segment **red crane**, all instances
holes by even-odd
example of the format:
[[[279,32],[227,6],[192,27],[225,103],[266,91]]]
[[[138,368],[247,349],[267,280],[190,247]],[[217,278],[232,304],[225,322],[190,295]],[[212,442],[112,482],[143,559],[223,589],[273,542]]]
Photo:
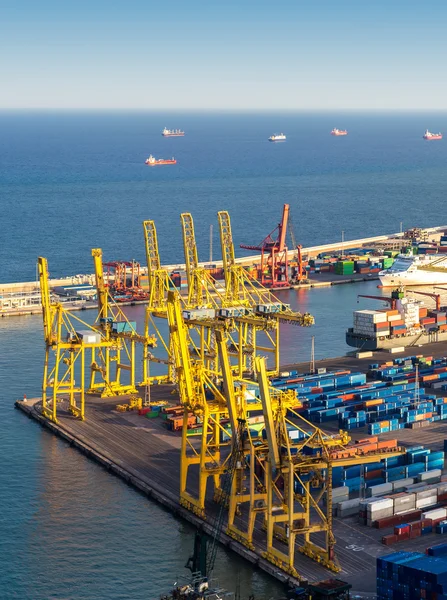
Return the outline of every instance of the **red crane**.
[[[290,204],[284,204],[282,217],[281,221],[273,231],[263,240],[259,246],[241,244],[240,247],[245,249],[258,251],[261,252],[261,284],[267,286],[276,288],[289,286],[288,267],[288,249],[286,245],[286,240],[287,228],[289,217]],[[277,231],[277,238],[273,237]],[[301,274],[301,268],[299,264],[299,271]]]
[[[387,302],[390,306],[392,310],[396,310],[396,304],[397,300],[395,298],[382,296],[364,295],[361,294],[357,296],[372,299],[379,300],[385,302]]]
[[[412,289],[412,293],[421,295],[429,297],[434,299],[436,303],[436,310],[440,311],[441,307],[441,295],[439,294],[426,292],[418,291],[413,291]],[[442,290],[447,291],[447,288],[437,287],[434,289],[438,289]]]
[[[404,298],[405,294],[403,288],[398,288],[393,290],[391,296],[379,296],[367,295],[359,294],[358,297],[362,297],[372,299],[379,300],[385,302],[389,304],[392,310],[396,310],[397,300]]]

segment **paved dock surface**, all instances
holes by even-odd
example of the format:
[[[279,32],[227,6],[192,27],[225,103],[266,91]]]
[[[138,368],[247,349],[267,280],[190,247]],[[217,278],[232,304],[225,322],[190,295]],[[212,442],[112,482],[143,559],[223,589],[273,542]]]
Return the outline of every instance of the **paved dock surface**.
[[[178,500],[179,486],[179,472],[180,434],[168,431],[161,418],[148,419],[135,413],[119,413],[114,407],[124,399],[101,399],[88,397],[86,404],[86,420],[82,422],[72,417],[64,404],[58,405],[59,425],[55,425],[40,416],[39,399],[18,402],[17,406],[26,413],[141,491],[164,505],[176,514],[198,526],[203,525],[202,521],[181,507]],[[377,556],[400,549],[405,550],[424,551],[426,547],[439,541],[439,537],[434,534],[395,545],[389,548],[380,543],[381,537],[391,531],[373,529],[359,524],[353,519],[334,519],[334,533],[337,541],[336,553],[342,569],[339,577],[351,583],[358,592],[373,592],[375,588],[375,560]],[[423,444],[433,449],[441,449],[447,434],[447,424],[437,422],[426,428],[415,430],[406,429],[381,435],[381,439],[397,438],[402,445]],[[256,552],[251,552],[224,534],[221,541],[242,556],[280,580],[288,580],[287,576],[262,558],[263,542],[266,536],[259,525],[255,533]],[[374,358],[360,359],[351,356],[317,361],[316,368],[366,370],[371,362],[384,362],[393,358],[391,354],[384,352],[374,354]],[[303,577],[310,580],[320,580],[334,575],[309,559],[299,554],[296,559],[296,568]],[[152,390],[152,400],[164,399],[173,404],[178,404],[178,398],[172,394],[171,386],[155,386]],[[424,346],[424,355],[447,355],[447,344],[436,344],[431,346]],[[337,422],[323,424],[323,429],[334,432],[338,430]],[[216,514],[216,505],[209,499],[207,509],[209,516]],[[351,432],[352,438],[365,437],[365,430]],[[406,350],[405,355],[420,354],[420,349],[411,348]],[[293,366],[303,372],[308,370],[308,363]]]

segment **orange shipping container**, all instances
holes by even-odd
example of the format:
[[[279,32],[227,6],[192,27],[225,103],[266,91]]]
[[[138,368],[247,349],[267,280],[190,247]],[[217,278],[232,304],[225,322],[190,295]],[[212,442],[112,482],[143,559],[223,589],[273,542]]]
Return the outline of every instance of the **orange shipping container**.
[[[378,442],[377,447],[379,449],[390,449],[397,448],[397,440],[395,439],[391,439],[393,440],[382,441]]]
[[[403,320],[395,320],[397,321],[393,321],[390,323],[391,327],[394,327],[400,325],[404,325],[405,323],[405,321]]]
[[[379,440],[378,436],[370,436],[370,437],[362,439],[357,440],[355,443],[358,444],[371,443],[378,442]]]
[[[365,407],[374,406],[378,405],[383,404],[383,399],[377,398],[378,399],[374,399],[365,401]]]
[[[439,379],[438,375],[436,374],[432,374],[434,375],[426,375],[421,377],[421,380],[425,382],[426,381],[431,381]]]

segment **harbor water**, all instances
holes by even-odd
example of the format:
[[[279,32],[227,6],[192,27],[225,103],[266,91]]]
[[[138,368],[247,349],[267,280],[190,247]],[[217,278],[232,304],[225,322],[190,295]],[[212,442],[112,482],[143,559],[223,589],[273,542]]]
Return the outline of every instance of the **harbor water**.
[[[103,247],[105,259],[145,259],[141,220],[153,218],[157,224],[163,263],[181,262],[182,252],[179,212],[188,211],[194,215],[202,260],[208,259],[208,226],[214,222],[214,249],[218,246],[215,213],[223,209],[231,213],[235,243],[259,243],[279,220],[283,201],[291,204],[296,238],[304,245],[336,241],[344,229],[346,239],[397,231],[399,224],[433,226],[442,222],[443,190],[447,182],[444,145],[424,143],[421,137],[427,125],[438,131],[447,124],[447,116],[311,115],[269,115],[44,114],[0,114],[0,201],[2,209],[1,282],[34,279],[36,256],[47,255],[52,276],[92,271],[90,248]],[[38,395],[43,363],[42,319],[37,315],[0,320],[0,449],[3,458],[0,473],[0,598],[7,600],[104,600],[109,599],[154,600],[184,573],[183,566],[192,548],[194,531],[13,409],[14,399]],[[310,360],[311,335],[315,336],[316,358],[345,354],[344,330],[352,324],[352,310],[374,306],[364,301],[357,305],[357,293],[377,294],[376,280],[362,284],[280,292],[280,297],[297,309],[313,313],[317,324],[311,329],[283,325],[282,363]],[[218,580],[234,588],[239,580],[243,597],[253,593],[257,600],[280,597],[279,584],[221,549],[217,566]],[[143,163],[149,152],[158,157],[176,156],[177,166],[149,170]],[[159,133],[164,126],[185,128],[185,138],[165,141]],[[269,134],[284,130],[288,139],[280,147],[266,142]],[[350,134],[339,140],[328,135],[333,126],[346,127]],[[144,307],[129,307],[129,316],[141,323]],[[90,321],[94,311],[82,314]]]

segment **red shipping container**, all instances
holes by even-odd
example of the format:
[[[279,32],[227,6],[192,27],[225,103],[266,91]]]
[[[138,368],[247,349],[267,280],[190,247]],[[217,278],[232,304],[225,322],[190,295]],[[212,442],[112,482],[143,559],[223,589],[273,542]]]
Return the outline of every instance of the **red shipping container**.
[[[390,516],[392,517],[388,517],[381,519],[380,519],[374,522],[374,526],[375,528],[380,529],[392,527],[400,522],[399,516]]]
[[[420,321],[423,325],[430,324],[435,324],[436,321],[435,318],[429,317],[424,317],[420,319]]]
[[[421,529],[415,529],[410,532],[410,539],[413,539],[421,536]]]
[[[409,536],[410,534],[410,525],[409,525],[402,527],[401,525],[400,527],[398,526],[394,527],[394,535],[396,535],[400,538],[402,538],[405,536]]]
[[[390,324],[389,322],[384,322],[382,323],[375,323],[374,325],[374,329],[377,330],[383,330],[389,328]],[[433,321],[434,323],[434,320]]]
[[[382,470],[380,469],[377,470],[369,471],[365,473],[365,480],[370,480],[380,478],[382,475]]]
[[[397,536],[392,534],[391,535],[387,535],[382,537],[382,544],[389,546],[397,542],[398,540]]]

